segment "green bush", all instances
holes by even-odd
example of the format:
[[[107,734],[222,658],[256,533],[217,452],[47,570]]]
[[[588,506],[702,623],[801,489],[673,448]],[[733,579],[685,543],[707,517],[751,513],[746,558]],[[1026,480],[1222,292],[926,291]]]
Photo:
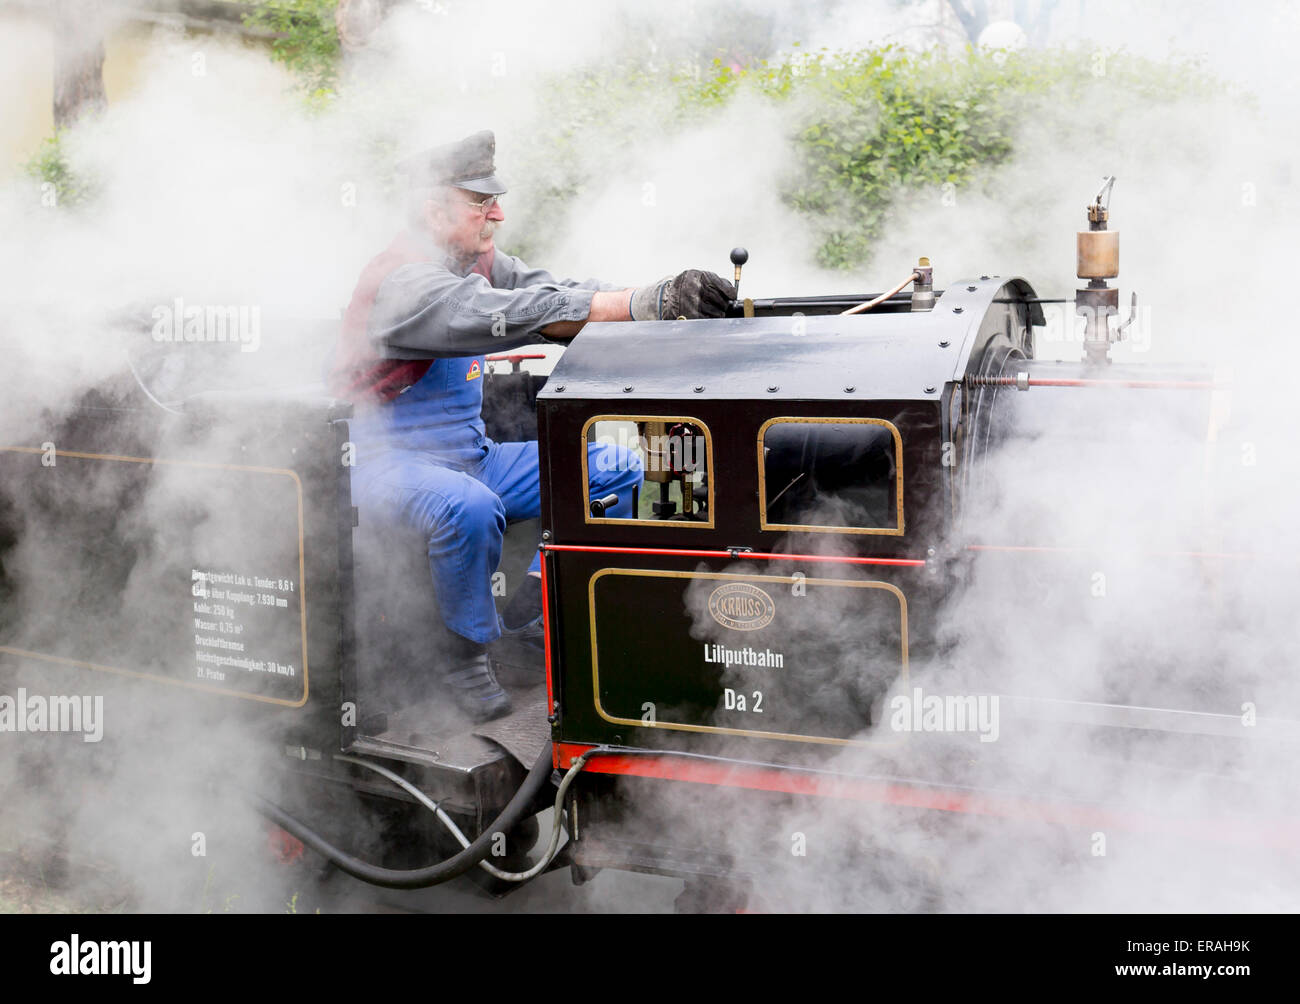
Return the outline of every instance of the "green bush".
[[[541,221],[561,218],[563,203],[583,192],[590,179],[582,167],[585,153],[619,135],[630,111],[644,120],[647,109],[660,108],[652,126],[663,131],[703,122],[744,92],[789,108],[797,165],[781,192],[788,204],[808,218],[818,235],[817,263],[830,268],[854,268],[866,263],[895,211],[912,200],[938,198],[945,184],[961,191],[1013,156],[1022,124],[1055,108],[1096,107],[1100,121],[1118,93],[1144,104],[1223,94],[1226,89],[1196,61],[1160,63],[1125,54],[1052,49],[1010,53],[968,49],[959,54],[885,46],[857,51],[802,53],[738,68],[717,58],[703,72],[696,66],[651,75],[641,66],[611,67],[552,80],[545,118],[549,126],[536,142],[546,148],[546,162],[568,164],[565,182],[544,194],[553,204],[528,216],[525,234]]]
[[[718,105],[746,86],[774,101],[799,100],[799,124],[794,135],[800,168],[783,193],[790,206],[807,215],[820,231],[819,264],[846,269],[863,264],[888,224],[892,209],[920,194],[933,199],[949,183],[957,192],[1014,155],[1020,124],[1055,107],[1077,108],[1119,92],[1156,102],[1217,92],[1220,86],[1196,63],[1161,64],[1119,53],[1105,54],[1056,49],[1008,53],[967,49],[957,56],[937,50],[917,52],[888,46],[853,52],[818,52],[736,71],[716,61],[713,76],[683,93],[686,104]]]
[[[268,30],[277,33],[271,44],[272,56],[297,76],[310,102],[316,105],[326,104],[336,93],[341,48],[335,21],[338,0],[259,0],[254,9],[243,16],[246,26]]]
[[[911,50],[889,45],[854,51],[797,52],[770,60],[732,55],[745,64],[687,57],[676,65],[655,66],[639,56],[615,57],[591,69],[557,73],[537,86],[537,126],[510,173],[539,180],[512,217],[512,244],[526,257],[545,257],[571,215],[572,204],[609,178],[633,172],[649,137],[667,137],[686,126],[706,123],[742,94],[784,109],[797,162],[780,195],[807,220],[817,236],[816,260],[824,267],[848,269],[866,265],[894,215],[910,204],[938,198],[946,184],[955,192],[972,187],[1015,155],[1027,122],[1061,120],[1060,109],[1090,109],[1087,124],[1101,144],[1113,142],[1131,109],[1226,95],[1228,89],[1195,60],[1158,62],[1122,53],[1040,48],[1015,52]],[[339,85],[340,43],[334,21],[337,0],[261,0],[245,22],[276,32],[271,55],[295,72],[313,105],[329,103]],[[61,204],[79,204],[91,194],[86,183],[73,174],[55,135],[28,164],[29,174],[54,186]],[[720,141],[744,143],[741,135]]]
[[[973,186],[1015,155],[1025,122],[1059,119],[1059,108],[1097,110],[1088,120],[1102,144],[1122,125],[1123,108],[1106,118],[1118,94],[1132,107],[1223,94],[1226,89],[1196,60],[1158,62],[1123,53],[1063,49],[920,51],[889,45],[853,51],[798,52],[767,60],[741,54],[764,51],[729,37],[727,60],[701,58],[705,44],[677,54],[677,65],[655,66],[630,48],[593,68],[557,74],[540,86],[538,127],[515,170],[543,180],[516,214],[511,234],[522,254],[544,255],[570,215],[571,205],[599,180],[633,168],[648,135],[667,136],[686,125],[702,124],[743,93],[787,108],[797,162],[781,193],[787,204],[806,217],[818,237],[816,259],[823,267],[848,269],[865,264],[896,213],[912,203],[939,198],[946,184],[956,192]],[[277,32],[272,54],[298,75],[314,104],[326,103],[338,87],[339,41],[333,18],[338,0],[261,0],[246,22]]]
[[[94,191],[90,181],[73,170],[68,162],[62,139],[62,133],[56,131],[53,135],[45,139],[37,152],[24,165],[25,172],[37,182],[51,187],[42,191],[42,199],[53,196],[52,205],[70,207],[83,205],[92,198]]]

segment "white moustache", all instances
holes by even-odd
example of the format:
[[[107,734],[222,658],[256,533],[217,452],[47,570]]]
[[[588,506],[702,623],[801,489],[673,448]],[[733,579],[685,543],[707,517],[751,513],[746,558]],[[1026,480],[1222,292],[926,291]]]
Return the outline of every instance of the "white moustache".
[[[480,239],[486,239],[492,237],[498,225],[496,221],[491,221],[486,223],[480,232]]]

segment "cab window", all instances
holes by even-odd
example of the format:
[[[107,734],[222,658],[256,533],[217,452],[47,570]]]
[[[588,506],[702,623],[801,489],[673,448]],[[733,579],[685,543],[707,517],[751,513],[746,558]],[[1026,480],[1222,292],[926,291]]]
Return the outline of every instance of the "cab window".
[[[762,529],[799,530],[897,535],[903,534],[901,435],[892,423],[881,419],[789,417],[771,419],[760,428],[758,446]]]
[[[713,527],[712,442],[708,428],[696,419],[676,416],[604,415],[590,418],[584,426],[583,474],[587,485],[585,519],[590,523],[617,521],[631,526],[671,522],[680,526]],[[591,489],[593,473],[599,479],[600,471],[623,471],[640,470],[642,478],[640,486],[631,489],[631,499]]]

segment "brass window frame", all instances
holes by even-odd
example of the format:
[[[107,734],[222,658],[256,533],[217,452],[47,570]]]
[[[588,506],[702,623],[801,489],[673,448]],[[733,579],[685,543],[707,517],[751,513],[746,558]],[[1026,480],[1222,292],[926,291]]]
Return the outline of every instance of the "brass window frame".
[[[830,533],[848,533],[870,535],[901,536],[905,535],[903,451],[901,433],[892,422],[880,418],[845,417],[780,416],[766,420],[758,429],[757,439],[758,494],[760,529],[775,531],[800,531]],[[767,513],[764,438],[767,429],[776,424],[865,424],[882,426],[890,430],[894,441],[897,526],[877,528],[778,523],[768,522]]]
[[[696,417],[676,415],[619,414],[597,414],[584,422],[581,432],[582,451],[581,465],[584,488],[583,514],[585,523],[592,525],[604,524],[622,526],[649,526],[681,528],[715,529],[714,506],[715,496],[713,439],[707,424]],[[590,512],[591,497],[588,458],[588,433],[592,426],[602,421],[639,422],[688,422],[702,430],[706,445],[706,476],[708,484],[708,517],[706,521],[690,520],[662,520],[633,518],[593,517]]]

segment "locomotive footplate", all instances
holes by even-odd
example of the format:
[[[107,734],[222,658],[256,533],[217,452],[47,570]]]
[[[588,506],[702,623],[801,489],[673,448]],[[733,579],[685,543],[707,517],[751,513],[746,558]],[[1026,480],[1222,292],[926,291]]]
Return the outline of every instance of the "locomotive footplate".
[[[477,726],[468,726],[444,700],[432,699],[390,712],[375,721],[371,734],[361,734],[344,752],[410,765],[407,771],[420,778],[420,787],[438,798],[447,798],[449,806],[480,816],[479,824],[489,819],[506,804],[519,786],[525,771],[548,741],[544,688],[539,686],[511,693],[516,709],[509,716]]]

